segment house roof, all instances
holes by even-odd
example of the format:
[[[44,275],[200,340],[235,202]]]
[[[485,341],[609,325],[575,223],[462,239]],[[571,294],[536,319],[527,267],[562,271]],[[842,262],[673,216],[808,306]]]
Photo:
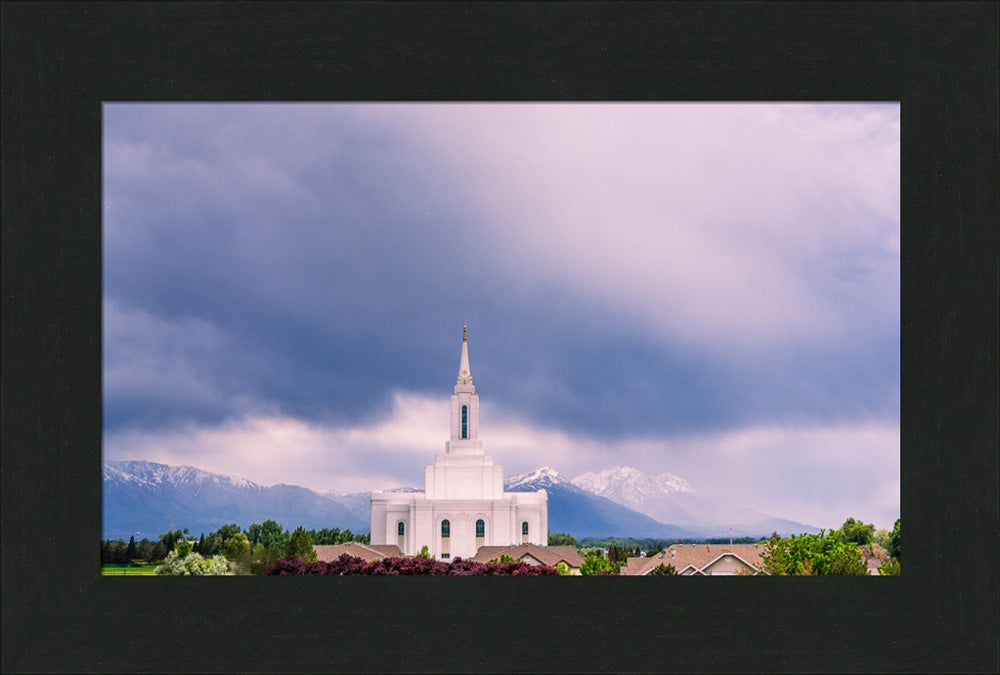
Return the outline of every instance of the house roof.
[[[353,541],[334,545],[313,545],[317,555],[317,560],[326,562],[334,560],[345,553],[355,557],[360,557],[367,561],[401,555],[397,545],[368,545]]]
[[[870,574],[879,575],[878,569],[889,560],[890,556],[886,548],[876,543],[861,546],[862,558],[866,565]]]
[[[480,547],[476,555],[471,560],[484,563],[506,554],[518,560],[522,560],[525,556],[530,556],[547,566],[554,566],[560,562],[564,562],[569,568],[580,568],[584,561],[575,547],[570,545],[556,546],[542,546],[535,544],[520,544],[508,546],[486,546]]]
[[[752,567],[760,569],[763,563],[761,555],[767,550],[767,544],[672,544],[656,555],[645,557],[629,557],[621,573],[625,575],[644,575],[661,564],[672,565],[680,574],[690,567],[692,573],[700,572],[724,556],[733,555]]]

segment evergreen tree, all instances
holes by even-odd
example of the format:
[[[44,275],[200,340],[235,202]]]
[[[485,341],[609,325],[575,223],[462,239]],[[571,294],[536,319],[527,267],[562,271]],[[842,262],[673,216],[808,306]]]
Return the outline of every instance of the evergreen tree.
[[[661,563],[651,571],[649,575],[655,575],[659,576],[664,575],[677,575],[678,573],[675,567],[671,564],[667,564]]]
[[[899,560],[900,558],[900,518],[895,523],[892,531],[889,535],[889,541],[888,552],[894,559]]]
[[[130,536],[130,539],[126,551],[126,558],[129,562],[137,557],[137,550],[136,545],[134,540],[134,536]]]
[[[155,559],[153,556],[154,546],[152,542],[145,538],[143,538],[137,546],[137,557],[147,562],[149,562]]]
[[[308,533],[303,526],[299,526],[292,534],[285,550],[286,557],[291,556],[295,556],[304,561],[312,561],[316,560],[316,553]]]
[[[155,561],[165,559],[169,551],[163,541],[158,541],[153,547],[151,555],[151,560]]]

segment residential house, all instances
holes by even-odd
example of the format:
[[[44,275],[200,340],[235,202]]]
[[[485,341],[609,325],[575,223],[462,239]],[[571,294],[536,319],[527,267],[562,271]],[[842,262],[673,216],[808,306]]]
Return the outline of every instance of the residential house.
[[[509,546],[486,546],[480,547],[476,555],[470,559],[476,562],[485,563],[505,555],[509,555],[516,560],[532,565],[542,565],[554,567],[561,562],[567,566],[571,574],[579,575],[583,560],[576,548],[570,545],[556,546],[542,546],[535,544],[520,544]]]
[[[626,565],[621,570],[619,574],[633,576],[648,575],[661,564],[674,567],[679,575],[724,576],[742,574],[764,574],[762,555],[767,549],[766,544],[672,544],[658,554],[645,557],[629,557]]]
[[[400,556],[399,546],[393,545],[369,545],[354,541],[333,545],[313,545],[318,561],[328,562],[336,559],[345,553],[369,561],[377,560],[388,557]]]
[[[891,558],[888,551],[882,546],[877,543],[862,545],[862,558],[868,569],[869,574],[874,575],[880,575],[879,568]]]

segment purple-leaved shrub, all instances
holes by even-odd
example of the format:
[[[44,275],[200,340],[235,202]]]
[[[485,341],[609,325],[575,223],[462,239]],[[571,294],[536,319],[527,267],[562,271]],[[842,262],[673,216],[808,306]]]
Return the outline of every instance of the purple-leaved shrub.
[[[316,561],[310,562],[303,561],[293,556],[277,560],[268,567],[267,575],[298,575],[387,576],[419,575],[430,576],[476,576],[493,575],[516,576],[559,576],[558,571],[549,566],[533,566],[523,562],[481,563],[456,557],[450,564],[424,557],[389,557],[369,562],[346,553],[329,562]]]

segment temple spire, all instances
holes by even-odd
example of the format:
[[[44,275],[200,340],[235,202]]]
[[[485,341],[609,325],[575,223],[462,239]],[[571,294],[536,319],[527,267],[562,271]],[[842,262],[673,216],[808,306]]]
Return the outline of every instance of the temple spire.
[[[462,390],[474,392],[474,389],[469,362],[467,336],[467,326],[463,325],[463,337],[462,341],[459,371],[456,384],[456,393]]]

